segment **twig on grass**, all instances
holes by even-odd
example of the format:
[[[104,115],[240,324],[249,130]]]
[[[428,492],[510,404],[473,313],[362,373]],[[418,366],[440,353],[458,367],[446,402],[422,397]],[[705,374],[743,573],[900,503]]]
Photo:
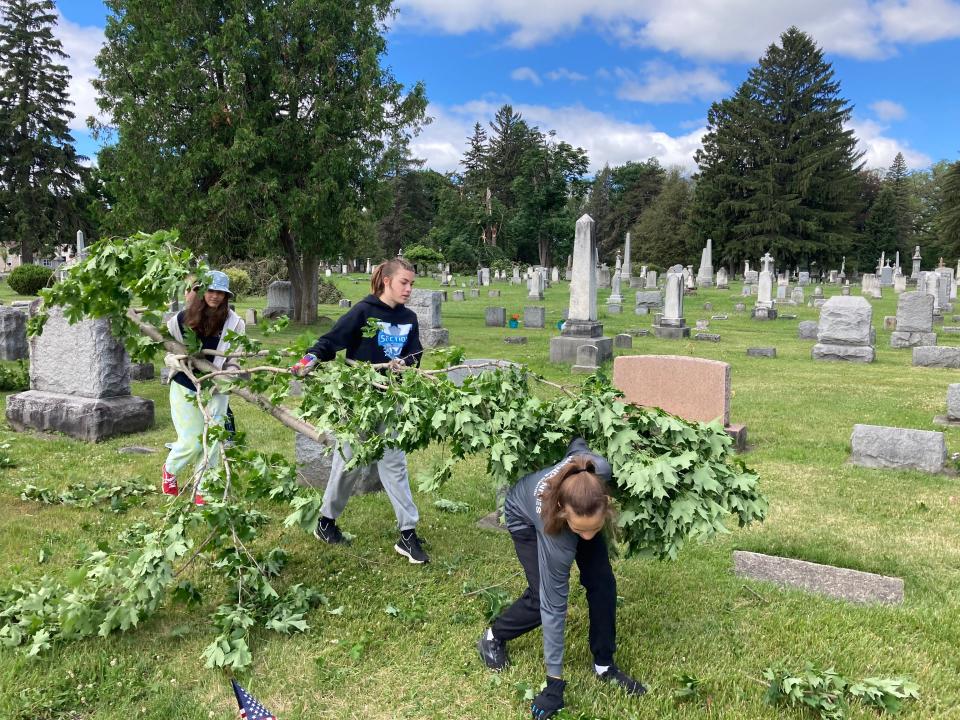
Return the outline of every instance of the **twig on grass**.
[[[523,571],[518,571],[505,580],[499,583],[489,586],[481,588],[468,592],[463,593],[464,597],[468,597],[473,595],[477,595],[486,591],[489,590],[500,587],[506,584],[515,577],[521,575]]]

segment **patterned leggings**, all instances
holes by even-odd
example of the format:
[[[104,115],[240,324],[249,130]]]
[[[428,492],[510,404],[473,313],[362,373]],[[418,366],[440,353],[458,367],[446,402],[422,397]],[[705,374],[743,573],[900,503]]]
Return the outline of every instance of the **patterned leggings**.
[[[189,465],[196,465],[203,460],[202,436],[204,424],[204,417],[196,401],[196,393],[175,382],[170,382],[170,404],[173,423],[178,435],[176,442],[172,444],[165,465],[168,472],[177,476]],[[229,400],[229,395],[215,393],[207,405],[207,410],[211,415],[215,424],[223,425]],[[214,466],[220,461],[220,442],[208,442],[209,465]]]

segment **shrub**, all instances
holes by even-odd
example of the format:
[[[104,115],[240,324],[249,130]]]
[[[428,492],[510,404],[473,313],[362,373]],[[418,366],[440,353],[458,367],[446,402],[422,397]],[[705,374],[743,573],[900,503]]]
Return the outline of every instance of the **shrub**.
[[[40,290],[46,286],[54,272],[46,267],[30,264],[23,264],[14,269],[6,280],[13,291],[20,295],[34,296],[38,294]]]
[[[5,364],[0,363],[0,391],[21,391],[29,389],[29,376],[25,361],[19,361],[15,364],[11,363]]]
[[[224,271],[230,279],[230,288],[237,300],[249,294],[252,286],[252,281],[248,272],[241,268],[233,267],[224,268]]]
[[[288,275],[286,265],[283,259],[276,257],[269,257],[255,260],[237,261],[232,261],[229,267],[241,270],[247,273],[251,283],[248,293],[258,296],[266,295],[268,286],[276,280],[288,280]]]

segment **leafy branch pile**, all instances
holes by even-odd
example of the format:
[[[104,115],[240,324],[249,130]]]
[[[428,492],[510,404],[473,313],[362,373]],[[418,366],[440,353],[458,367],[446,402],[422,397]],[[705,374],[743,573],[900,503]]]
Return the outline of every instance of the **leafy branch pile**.
[[[20,499],[47,504],[60,504],[85,508],[108,503],[112,512],[122,512],[134,503],[142,504],[147,496],[155,493],[155,486],[140,480],[129,480],[112,483],[98,482],[89,485],[82,483],[72,483],[62,492],[43,487],[38,487],[32,484],[24,484]]]
[[[170,297],[181,296],[188,274],[206,271],[192,266],[190,253],[175,248],[176,233],[162,232],[97,243],[66,279],[43,292],[46,305],[63,305],[68,319],[107,317],[135,360],[149,360],[162,350],[175,353],[202,389],[197,400],[204,408],[213,382],[261,408],[287,426],[315,438],[329,430],[354,447],[353,465],[370,463],[391,446],[410,452],[443,442],[448,456],[421,487],[433,491],[451,480],[457,460],[481,452],[494,487],[507,485],[526,473],[561,460],[571,437],[581,436],[612,464],[626,554],[675,559],[687,541],[725,532],[730,513],[741,526],[764,518],[767,507],[756,477],[731,452],[731,441],[720,426],[689,423],[662,412],[627,405],[605,378],[597,375],[573,390],[549,382],[517,366],[470,376],[459,387],[448,378],[446,369],[394,372],[375,366],[337,361],[322,364],[302,382],[302,398],[290,398],[289,358],[307,346],[266,350],[253,338],[231,336],[233,357],[245,366],[239,371],[217,371],[199,352],[164,337],[160,317]],[[47,578],[0,593],[0,643],[38,654],[54,641],[128,630],[161,607],[165,598],[194,600],[198,591],[181,576],[200,558],[212,568],[227,597],[213,616],[219,635],[204,652],[208,665],[241,668],[251,663],[248,639],[253,626],[285,633],[307,630],[306,613],[326,598],[303,585],[277,591],[285,554],[279,547],[265,553],[255,545],[262,529],[272,518],[260,508],[285,502],[291,509],[283,524],[313,531],[323,500],[317,491],[297,486],[294,470],[283,458],[247,451],[241,440],[224,453],[224,464],[201,471],[207,505],[196,508],[182,497],[152,525],[137,525],[122,536],[116,548],[93,553],[63,580]],[[208,423],[202,446],[224,439],[223,429]],[[32,318],[30,332],[42,332],[44,313]]]
[[[848,717],[849,703],[856,700],[879,711],[891,714],[899,713],[905,700],[919,699],[919,688],[915,683],[901,678],[868,678],[855,683],[840,675],[833,668],[822,670],[808,662],[802,672],[793,672],[782,667],[772,667],[765,670],[762,677],[769,682],[766,698],[768,703],[775,706],[785,706],[806,709],[821,720],[844,720]]]

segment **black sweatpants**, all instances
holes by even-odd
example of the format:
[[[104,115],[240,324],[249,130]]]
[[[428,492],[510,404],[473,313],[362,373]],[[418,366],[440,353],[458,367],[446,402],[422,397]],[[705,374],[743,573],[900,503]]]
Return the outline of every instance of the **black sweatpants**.
[[[616,582],[610,563],[606,542],[601,534],[588,541],[579,539],[575,560],[580,572],[580,582],[586,591],[589,613],[589,644],[596,665],[612,665],[615,648]],[[517,555],[525,574],[528,586],[524,593],[496,619],[492,626],[493,636],[500,640],[508,641],[541,626],[540,601],[540,576],[538,560],[536,531],[533,527],[511,532]]]

